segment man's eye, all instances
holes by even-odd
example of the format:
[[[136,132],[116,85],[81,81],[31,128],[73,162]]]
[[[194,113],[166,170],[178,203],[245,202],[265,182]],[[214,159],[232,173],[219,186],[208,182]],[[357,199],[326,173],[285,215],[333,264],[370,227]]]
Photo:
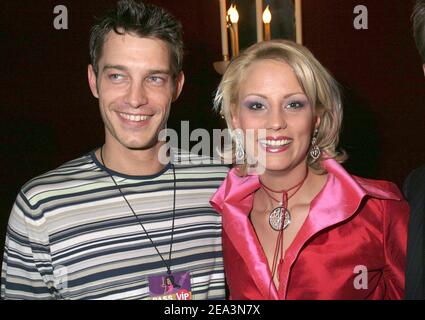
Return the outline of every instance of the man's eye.
[[[109,75],[109,78],[114,81],[122,80],[124,78],[123,75],[117,74],[113,74]]]
[[[163,84],[165,81],[165,79],[161,77],[157,76],[150,76],[148,79],[149,82],[156,84]]]

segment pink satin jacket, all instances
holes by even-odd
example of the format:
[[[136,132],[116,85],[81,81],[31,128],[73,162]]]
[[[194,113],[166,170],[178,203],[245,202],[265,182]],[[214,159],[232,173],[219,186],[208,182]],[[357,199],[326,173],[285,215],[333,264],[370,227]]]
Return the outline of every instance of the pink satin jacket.
[[[404,280],[409,209],[398,188],[390,182],[365,179],[349,175],[340,164],[331,159],[322,162],[328,173],[327,183],[311,204],[309,215],[285,254],[284,262],[280,269],[278,291],[271,279],[271,273],[264,253],[249,218],[249,214],[252,208],[253,194],[260,186],[258,176],[239,177],[233,168],[210,202],[223,217],[223,251],[226,276],[230,292],[230,299],[242,300],[251,299],[402,299],[404,295]]]

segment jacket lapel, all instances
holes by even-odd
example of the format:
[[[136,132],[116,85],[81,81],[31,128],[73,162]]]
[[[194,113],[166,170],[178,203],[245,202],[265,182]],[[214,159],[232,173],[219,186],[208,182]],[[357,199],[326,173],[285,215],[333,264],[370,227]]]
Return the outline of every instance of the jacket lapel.
[[[259,178],[255,175],[243,177],[239,177],[232,168],[223,184],[211,199],[211,203],[223,216],[223,228],[235,248],[243,259],[257,287],[265,299],[285,299],[287,286],[279,286],[279,293],[273,284],[269,293],[269,286],[271,279],[271,275],[264,252],[259,242],[248,216],[252,209],[254,192],[260,187]],[[348,219],[356,213],[365,197],[400,200],[399,195],[387,190],[380,189],[373,185],[369,184],[367,180],[359,178],[355,179],[346,172],[344,168],[333,159],[329,159],[321,162],[328,173],[328,179],[324,187],[311,203],[309,214],[297,235],[285,254],[285,264],[290,266],[282,269],[290,271],[280,275],[281,282],[288,283],[291,267],[296,260],[306,242],[319,232]]]
[[[253,175],[244,177],[240,177],[236,175],[233,168],[229,173],[224,184],[220,188],[211,200],[211,204],[223,213],[223,227],[232,244],[244,261],[258,289],[264,298],[278,299],[276,288],[274,285],[270,286],[271,276],[265,255],[249,219],[249,214],[252,210],[253,198],[254,193],[260,186],[258,176]]]
[[[311,203],[309,214],[305,221],[285,255],[285,264],[288,263],[290,267],[286,270],[291,270],[293,264],[296,260],[305,243],[315,235],[328,228],[349,219],[357,212],[362,202],[365,197],[371,197],[383,199],[391,199],[400,200],[399,196],[390,191],[380,189],[367,183],[367,180],[361,179],[356,180],[346,172],[344,168],[333,159],[329,159],[322,162],[323,167],[328,171],[328,179],[324,187],[314,199]],[[280,286],[279,294],[279,298],[285,299],[287,286]],[[290,271],[280,276],[286,278],[286,284],[290,274]]]

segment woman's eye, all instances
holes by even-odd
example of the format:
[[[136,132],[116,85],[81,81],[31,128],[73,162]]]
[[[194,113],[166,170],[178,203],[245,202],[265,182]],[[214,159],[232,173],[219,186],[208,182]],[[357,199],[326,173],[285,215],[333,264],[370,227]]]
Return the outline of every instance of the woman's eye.
[[[304,105],[304,103],[302,102],[295,101],[290,103],[286,106],[286,108],[291,109],[298,109],[303,107]]]
[[[264,108],[264,105],[261,103],[252,103],[248,105],[249,109],[255,110],[259,110]]]

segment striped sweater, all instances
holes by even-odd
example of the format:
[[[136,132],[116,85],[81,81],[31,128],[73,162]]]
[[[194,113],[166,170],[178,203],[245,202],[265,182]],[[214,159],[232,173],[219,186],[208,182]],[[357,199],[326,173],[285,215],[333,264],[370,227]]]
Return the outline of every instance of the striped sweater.
[[[166,262],[170,262],[172,272],[190,271],[193,299],[224,299],[225,287],[221,246],[221,218],[209,204],[209,199],[225,177],[228,169],[225,165],[215,164],[192,165],[185,159],[189,155],[181,154],[175,165],[176,185],[175,222],[171,261],[169,255],[173,215],[174,178],[172,165],[167,165],[160,173],[149,176],[128,176],[109,170],[147,231],[147,235],[117,189],[106,169],[92,152],[30,181],[21,189],[11,212],[7,232],[1,277],[1,299],[150,299],[148,276],[166,273],[166,267],[151,242],[153,242]]]

